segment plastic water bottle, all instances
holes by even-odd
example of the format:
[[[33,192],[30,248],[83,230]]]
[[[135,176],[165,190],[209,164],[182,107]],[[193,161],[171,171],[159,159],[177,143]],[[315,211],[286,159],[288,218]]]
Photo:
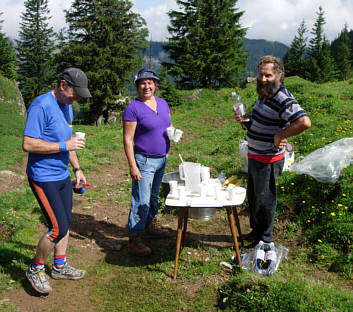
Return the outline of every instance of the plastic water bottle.
[[[265,245],[263,241],[259,241],[255,248],[254,261],[254,271],[257,273],[264,274],[262,267],[264,263],[265,257],[265,249],[264,251]]]
[[[236,114],[242,116],[244,116],[246,114],[246,110],[245,106],[241,100],[241,99],[240,95],[236,94],[236,92],[232,92],[232,96],[233,108]]]
[[[85,186],[90,186],[90,184],[88,181],[86,184],[82,181],[79,183],[84,187],[78,188],[75,187],[76,183],[76,180],[72,180],[72,182],[71,180],[72,186],[74,193],[81,194],[83,194],[85,191]]]
[[[275,273],[276,269],[276,264],[277,260],[276,249],[273,242],[272,242],[268,244],[265,244],[265,259],[266,267],[263,269],[265,270],[264,274],[267,275],[272,275]]]

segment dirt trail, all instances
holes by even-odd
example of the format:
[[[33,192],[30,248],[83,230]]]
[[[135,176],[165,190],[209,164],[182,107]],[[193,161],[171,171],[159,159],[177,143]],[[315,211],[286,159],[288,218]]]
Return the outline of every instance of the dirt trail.
[[[109,201],[98,199],[93,202],[88,202],[83,195],[74,195],[73,220],[70,233],[69,247],[76,247],[73,253],[68,252],[68,259],[71,265],[79,267],[83,264],[88,269],[94,266],[96,262],[105,258],[108,253],[116,253],[118,257],[120,248],[126,248],[128,237],[126,227],[129,210],[129,205],[113,204]],[[89,294],[90,286],[94,285],[94,276],[90,275],[79,281],[61,281],[49,279],[54,292],[47,296],[39,296],[30,286],[23,273],[22,287],[11,289],[0,300],[13,302],[20,311],[61,311],[62,302],[70,303],[65,305],[65,312],[78,311],[96,311],[97,306],[93,306],[87,298]],[[112,189],[111,185],[128,180],[128,170],[125,158],[115,160],[117,165],[101,168],[101,172],[89,174],[86,178],[93,184],[87,189],[87,193],[96,189],[107,196],[111,196],[122,190]],[[207,231],[201,234],[193,233],[193,238],[205,243],[231,246],[231,238],[227,222],[221,220],[222,225],[216,222],[207,227]],[[157,218],[163,226],[169,228],[174,234],[177,226],[177,217],[167,219],[160,213]],[[241,213],[240,220],[243,231],[247,232],[247,216]],[[37,237],[46,230],[42,225]],[[188,226],[188,232],[192,232],[192,222]],[[175,235],[170,238],[175,241]],[[209,235],[216,233],[223,235]]]

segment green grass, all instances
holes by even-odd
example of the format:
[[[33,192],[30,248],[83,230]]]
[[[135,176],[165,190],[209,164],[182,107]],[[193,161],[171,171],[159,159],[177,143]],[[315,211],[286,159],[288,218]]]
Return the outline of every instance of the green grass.
[[[22,146],[21,146],[23,130],[25,122],[25,118],[19,114],[20,110],[18,92],[15,86],[15,82],[9,80],[0,75],[0,148],[0,170],[5,170],[17,164],[21,164],[25,155],[22,151]]]
[[[278,182],[278,207],[275,234],[282,244],[289,247],[289,261],[283,261],[278,272],[273,277],[264,277],[248,271],[228,273],[218,265],[222,261],[229,261],[234,252],[229,248],[218,248],[195,243],[194,238],[181,253],[177,281],[171,281],[174,262],[175,244],[173,240],[152,242],[153,255],[147,259],[137,259],[130,256],[126,247],[118,253],[108,253],[89,269],[89,276],[83,287],[88,289],[92,309],[98,311],[217,311],[221,310],[246,311],[352,311],[353,255],[353,165],[342,170],[340,177],[335,185],[320,183],[308,175],[300,175],[285,171]],[[222,171],[226,176],[237,175],[246,180],[246,175],[240,174],[239,140],[245,138],[245,132],[234,120],[230,93],[233,89],[202,90],[197,99],[193,101],[187,99],[183,105],[172,108],[173,124],[184,131],[183,140],[178,144],[172,143],[167,172],[178,170],[179,152],[185,161],[194,161],[210,167],[212,177],[217,177]],[[312,121],[312,127],[299,136],[288,140],[294,144],[296,157],[306,155],[330,143],[345,137],[353,137],[353,80],[318,85],[296,77],[286,78],[286,85],[308,113]],[[43,220],[30,189],[25,185],[14,191],[0,195],[0,225],[2,229],[0,239],[0,291],[7,289],[10,280],[16,280],[12,287],[22,287],[24,269],[33,254],[38,237],[37,226]],[[81,165],[87,173],[98,171],[105,165],[120,166],[116,161],[118,154],[123,155],[121,123],[99,127],[74,125],[74,131],[82,131],[87,133],[86,149],[78,152]],[[5,147],[0,158],[0,169],[15,168],[22,162],[21,142],[24,118],[16,115],[16,123],[5,123],[12,118],[16,96],[9,91],[12,87],[7,81],[0,79],[0,85],[6,90],[1,107],[0,133]],[[86,195],[88,202],[101,201],[112,205],[123,204],[128,207],[130,198],[130,182],[124,181],[108,185],[103,182]],[[237,90],[250,112],[257,96],[254,83]],[[218,212],[219,217],[208,222],[194,222],[193,226],[197,232],[207,231],[210,226],[214,228],[227,220],[223,210]],[[16,309],[9,303],[0,304],[0,311],[11,311]],[[175,220],[175,212],[164,212],[164,220]],[[193,91],[180,91],[185,95],[190,95]],[[70,306],[69,302],[63,304],[63,308]],[[110,196],[105,192],[109,188]]]
[[[353,311],[352,304],[353,294],[345,293],[332,286],[301,279],[298,274],[289,280],[281,280],[276,275],[268,278],[260,276],[255,276],[251,273],[244,271],[232,277],[228,283],[219,290],[219,304],[221,308],[227,311],[299,311],[307,312],[322,311]]]

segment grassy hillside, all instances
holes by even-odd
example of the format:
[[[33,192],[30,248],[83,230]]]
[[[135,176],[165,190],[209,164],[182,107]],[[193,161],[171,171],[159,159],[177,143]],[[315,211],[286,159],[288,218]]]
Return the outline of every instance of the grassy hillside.
[[[22,101],[19,95],[18,90],[15,86],[15,82],[9,80],[0,75],[0,170],[4,170],[14,165],[22,163],[23,155],[21,147],[23,129],[25,121],[25,117],[21,113],[21,106],[18,104]]]
[[[111,255],[98,261],[88,274],[93,278],[81,287],[89,289],[91,307],[92,311],[215,311],[223,310],[244,311],[352,311],[353,294],[352,290],[353,276],[353,165],[342,170],[340,178],[335,184],[320,183],[308,175],[298,175],[292,172],[284,172],[278,182],[279,203],[275,227],[275,240],[289,248],[289,261],[283,261],[278,272],[272,278],[245,271],[224,275],[218,263],[229,260],[232,252],[229,248],[215,248],[201,244],[184,249],[181,257],[191,259],[180,263],[178,281],[172,282],[165,272],[171,272],[173,266],[174,240],[171,248],[156,253],[148,260],[131,260],[125,248],[119,256]],[[172,144],[167,171],[174,171],[178,168],[180,152],[185,161],[197,161],[211,168],[212,177],[217,177],[222,171],[226,176],[237,175],[246,181],[246,176],[240,173],[239,140],[245,138],[245,131],[234,121],[231,99],[231,89],[181,92],[187,101],[184,105],[173,108],[172,115],[174,125],[185,132],[181,144]],[[288,139],[294,144],[296,157],[304,156],[327,144],[345,137],[353,137],[353,80],[318,85],[293,76],[285,80],[288,88],[302,105],[312,119],[312,128],[295,138]],[[20,187],[11,192],[0,194],[0,298],[5,295],[11,279],[13,288],[24,288],[24,271],[33,254],[36,241],[34,235],[41,220],[41,214],[34,198],[24,182]],[[90,126],[74,126],[75,130],[85,131],[89,139],[86,149],[80,152],[80,159],[86,175],[100,171],[103,166],[122,166],[116,159],[123,159],[121,124],[97,128]],[[11,95],[11,86],[5,81],[5,100],[1,102],[1,122],[0,127],[3,151],[0,160],[0,168],[6,168],[20,162],[24,155],[20,150],[24,118],[15,113],[15,94]],[[115,209],[114,203],[124,204],[128,208],[130,183],[125,180],[114,185],[108,185],[103,177],[102,184],[96,190],[86,195],[90,202],[101,201]],[[238,91],[250,112],[256,99],[255,84],[251,83]],[[192,224],[199,229],[207,229],[211,224],[215,229],[218,221],[226,219],[224,214],[216,221]],[[162,215],[165,220],[176,219],[165,211]],[[0,304],[0,311],[8,311],[10,306]],[[195,289],[195,293],[185,293],[188,288]],[[112,195],[115,188],[119,190],[119,195]]]

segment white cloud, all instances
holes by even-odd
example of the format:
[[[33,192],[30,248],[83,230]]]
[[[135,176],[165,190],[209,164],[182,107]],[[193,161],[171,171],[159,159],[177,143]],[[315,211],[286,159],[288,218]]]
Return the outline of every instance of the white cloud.
[[[177,10],[178,6],[175,0],[166,0],[162,3],[150,8],[142,10],[136,5],[140,1],[136,0],[131,2],[135,3],[133,9],[142,16],[145,20],[147,24],[149,31],[151,37],[152,34],[152,40],[157,41],[166,41],[169,34],[167,30],[167,25],[169,25],[169,17],[167,13],[171,10]]]
[[[4,12],[0,19],[4,20],[2,30],[8,37],[13,38],[17,38],[21,20],[20,14],[25,13],[24,0],[1,0],[4,5],[4,9],[0,9],[0,12]],[[49,26],[53,27],[54,31],[57,31],[65,26],[65,20],[64,9],[68,9],[70,7],[72,0],[59,0],[61,1],[53,0],[48,0],[48,7],[50,10],[50,15]]]
[[[252,39],[265,39],[273,41],[279,41],[288,45],[290,44],[297,33],[298,28],[303,18],[308,29],[308,35],[310,38],[310,32],[317,18],[318,6],[322,6],[326,23],[324,26],[324,32],[330,41],[334,40],[343,28],[346,22],[349,29],[353,29],[353,1],[341,0],[254,0],[250,1],[246,0],[239,0],[237,6],[241,11],[245,11],[241,19],[242,25],[248,28],[246,37]]]

